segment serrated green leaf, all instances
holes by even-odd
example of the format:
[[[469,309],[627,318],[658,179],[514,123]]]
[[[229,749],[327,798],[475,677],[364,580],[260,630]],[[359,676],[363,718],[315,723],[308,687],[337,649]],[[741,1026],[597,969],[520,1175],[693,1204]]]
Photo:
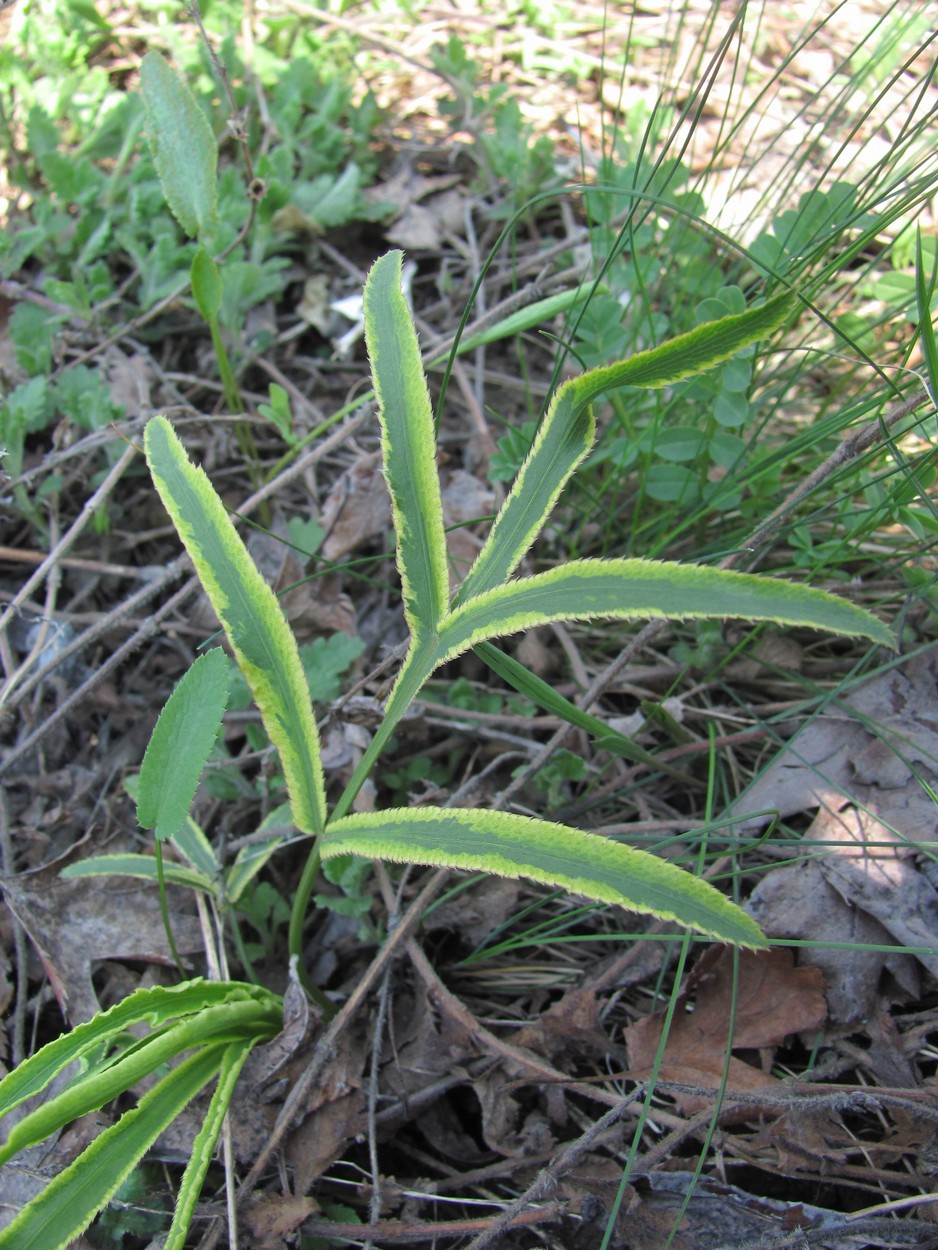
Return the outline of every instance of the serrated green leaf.
[[[214,648],[198,658],[178,683],[159,716],[144,757],[138,780],[137,818],[142,827],[155,829],[157,839],[163,841],[173,836],[187,818],[205,764],[217,738],[228,697],[228,660],[222,648]]]
[[[446,662],[480,642],[557,620],[583,620],[605,616],[622,619],[736,618],[800,626],[869,639],[895,649],[895,641],[890,630],[872,614],[828,592],[778,579],[683,564],[639,559],[576,560],[543,573],[496,588],[457,607],[440,623],[435,665]]]
[[[0,1232],[0,1246],[12,1250],[62,1250],[79,1236],[116,1192],[163,1131],[218,1072],[226,1052],[224,1045],[205,1048],[181,1063],[140,1099],[137,1107],[123,1114],[118,1122],[103,1132],[71,1165],[58,1175]]]
[[[192,466],[166,418],[156,417],[147,424],[145,438],[148,461],[156,487],[192,559],[204,587],[224,627],[238,664],[252,691],[270,738],[279,751],[296,826],[308,835],[320,832],[325,823],[325,798],[319,739],[297,644],[274,593],[259,573],[218,497],[201,468]]]
[[[188,87],[157,51],[149,51],[141,62],[140,79],[150,142],[163,193],[173,214],[186,234],[209,242],[217,224],[217,144],[208,122]]]
[[[758,925],[710,884],[653,855],[603,837],[542,820],[508,813],[466,809],[414,808],[351,815],[329,825],[321,843],[322,859],[351,854],[377,859],[487,872],[511,878],[525,877],[603,902],[672,920],[714,938],[750,947],[767,945]]]
[[[433,415],[416,334],[401,287],[402,253],[394,250],[379,259],[371,269],[364,291],[365,332],[381,423],[384,473],[391,496],[405,614],[411,635],[415,641],[432,632],[448,606],[449,596],[446,548],[436,456]]]
[[[74,1080],[52,1098],[29,1113],[11,1127],[5,1141],[0,1147],[0,1163],[4,1163],[18,1152],[43,1140],[52,1133],[91,1111],[99,1109],[163,1067],[166,1063],[196,1046],[242,1040],[253,1037],[267,1039],[278,1030],[281,1017],[278,1008],[268,1003],[248,1000],[227,1002],[192,1013],[170,1027],[158,1030],[108,1064]]]
[[[224,1051],[215,1089],[201,1127],[193,1143],[188,1162],[177,1194],[173,1220],[163,1250],[182,1250],[207,1171],[212,1161],[219,1134],[233,1096],[236,1082],[255,1042],[251,1041],[241,1046],[231,1044]]]

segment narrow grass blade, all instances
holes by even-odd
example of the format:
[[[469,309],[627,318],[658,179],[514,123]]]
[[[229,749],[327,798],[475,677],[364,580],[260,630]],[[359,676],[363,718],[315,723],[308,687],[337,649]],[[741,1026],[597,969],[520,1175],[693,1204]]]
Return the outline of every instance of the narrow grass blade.
[[[163,1131],[218,1072],[227,1048],[218,1044],[200,1051],[172,1070],[141,1099],[137,1107],[125,1113],[116,1124],[106,1130],[15,1217],[0,1234],[0,1245],[14,1250],[62,1250],[85,1230],[98,1212],[111,1199]]]
[[[189,1160],[177,1195],[173,1220],[163,1250],[182,1250],[209,1165],[212,1161],[216,1144],[241,1071],[254,1045],[252,1041],[244,1045],[234,1044],[228,1046],[224,1052],[215,1090],[201,1127],[193,1143]]]
[[[938,348],[932,319],[931,306],[938,275],[938,248],[936,248],[936,262],[930,277],[926,277],[926,270],[923,252],[921,231],[918,227],[916,238],[916,291],[919,320],[919,340],[927,372],[933,404],[938,405]]]
[[[624,619],[738,618],[812,628],[846,635],[863,637],[895,649],[893,633],[871,613],[827,592],[778,579],[681,564],[637,559],[577,560],[485,593],[454,609],[440,625],[436,664],[445,662],[483,641],[557,620],[582,620],[605,616]]]
[[[186,84],[157,51],[150,51],[144,56],[140,70],[140,80],[147,121],[148,135],[163,193],[174,216],[188,236],[210,239],[217,225],[217,144],[205,115]]]
[[[642,763],[656,771],[669,774],[686,783],[687,776],[671,766],[570,701],[512,657],[490,643],[483,642],[474,647],[475,653],[498,675],[520,693],[543,709],[590,734],[599,748],[635,763]]]
[[[203,470],[192,465],[168,421],[160,416],[149,421],[144,438],[152,477],[219,618],[262,715],[266,730],[280,755],[296,826],[307,834],[319,834],[325,823],[325,795],[318,733],[297,644],[275,596],[258,571]]]
[[[416,334],[401,287],[402,253],[394,250],[375,262],[364,289],[365,332],[381,422],[384,472],[391,496],[397,543],[397,560],[402,582],[405,615],[412,636],[416,640],[433,631],[449,603],[445,534],[437,468],[433,416]]]
[[[609,288],[603,285],[589,284],[560,292],[528,304],[473,335],[460,339],[457,354],[462,355],[479,347],[517,336],[551,321],[560,314],[570,312],[596,295],[608,294]]]
[[[20,1103],[39,1093],[62,1071],[72,1063],[83,1060],[135,1024],[146,1024],[156,1030],[172,1020],[199,1013],[208,1008],[229,1002],[277,1002],[270,992],[242,982],[209,982],[199,977],[175,986],[154,986],[137,990],[110,1008],[48,1043],[21,1063],[0,1081],[0,1119]]]
[[[229,661],[223,650],[218,646],[197,658],[178,683],[161,711],[145,753],[139,776],[137,792],[137,816],[141,827],[154,830],[159,842],[171,838],[185,821],[197,790],[202,771],[216,741],[228,698]]]
[[[565,826],[504,812],[463,809],[414,808],[351,815],[330,825],[321,843],[323,860],[346,854],[440,867],[489,872],[512,878],[524,877],[597,900],[671,920],[717,939],[752,947],[767,945],[757,924],[711,885],[646,852]]]
[[[533,444],[477,558],[464,581],[455,602],[460,603],[504,583],[520,563],[547,520],[567,480],[592,446],[596,430],[590,406],[601,393],[623,387],[661,388],[698,375],[731,358],[737,351],[777,330],[791,314],[795,298],[786,292],[758,307],[709,322],[671,340],[611,366],[594,369],[561,385],[552,399]]]

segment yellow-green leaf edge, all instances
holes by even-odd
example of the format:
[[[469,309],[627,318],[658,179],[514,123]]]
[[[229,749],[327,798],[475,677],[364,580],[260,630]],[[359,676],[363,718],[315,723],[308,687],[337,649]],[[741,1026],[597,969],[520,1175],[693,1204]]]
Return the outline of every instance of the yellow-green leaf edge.
[[[765,947],[766,941],[755,921],[708,883],[670,863],[641,850],[556,823],[511,813],[471,809],[414,808],[352,814],[330,824],[320,844],[323,860],[349,854],[404,863],[488,872],[511,878],[524,877],[599,901],[670,920],[713,938],[753,948]]]
[[[444,523],[436,458],[436,447],[432,408],[413,322],[401,288],[402,252],[393,250],[377,260],[368,275],[364,291],[365,336],[379,408],[384,472],[391,497],[405,615],[412,639],[419,640],[433,630],[450,603]]]
[[[673,562],[632,558],[577,560],[488,591],[460,605],[441,620],[435,666],[451,660],[479,642],[514,633],[553,621],[602,618],[649,619],[730,618],[767,621],[862,637],[895,649],[895,640],[889,628],[868,611],[825,591],[780,579]]]
[[[280,756],[296,826],[305,833],[316,835],[324,828],[326,811],[319,738],[297,643],[274,594],[255,566],[224,507],[202,469],[192,464],[168,420],[155,416],[146,427],[145,448],[155,486],[191,558],[259,708],[266,729]]]

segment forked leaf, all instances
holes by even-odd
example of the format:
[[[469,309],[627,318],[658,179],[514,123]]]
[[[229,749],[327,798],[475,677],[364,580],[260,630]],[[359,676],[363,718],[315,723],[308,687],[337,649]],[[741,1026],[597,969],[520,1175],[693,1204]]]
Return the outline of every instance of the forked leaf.
[[[85,1230],[99,1211],[111,1199],[164,1130],[179,1116],[190,1101],[217,1075],[228,1047],[218,1044],[199,1051],[172,1070],[140,1099],[139,1103],[105,1131],[18,1213],[0,1234],[0,1246],[22,1250],[63,1250]]]
[[[677,922],[713,938],[754,948],[766,946],[766,940],[755,921],[708,883],[651,854],[599,836],[543,820],[508,813],[469,809],[413,808],[350,815],[330,825],[320,844],[323,859],[350,854],[399,862],[488,872],[511,878],[524,877],[597,900]]]
[[[441,497],[437,470],[433,415],[416,334],[401,286],[402,252],[393,251],[378,259],[372,268],[363,291],[365,333],[374,384],[379,403],[384,473],[391,497],[406,620],[412,637],[416,640],[432,632],[449,605],[447,560]]]
[[[228,637],[229,642],[260,711],[269,737],[279,751],[295,823],[306,834],[320,833],[325,822],[325,799],[319,739],[297,643],[275,596],[255,566],[221,502],[201,468],[193,467],[168,421],[159,416],[148,423],[145,438],[147,457],[154,482]]]
[[[228,698],[229,661],[223,650],[217,647],[197,658],[177,684],[160,714],[144,756],[137,787],[137,817],[142,828],[154,829],[157,840],[163,841],[175,835],[186,819],[197,790],[202,771],[215,744]]]
[[[163,193],[174,216],[187,234],[205,241],[210,239],[217,222],[217,143],[205,115],[186,84],[157,51],[150,51],[144,56],[140,70],[140,81],[147,119],[148,135]]]
[[[638,559],[581,559],[489,591],[455,608],[440,624],[435,664],[442,664],[480,642],[555,621],[591,619],[604,616],[623,619],[737,618],[807,627],[850,636],[860,636],[895,649],[895,641],[890,630],[872,614],[828,592],[779,579],[697,566]]]
[[[622,387],[661,388],[701,374],[732,357],[739,350],[777,330],[791,314],[795,298],[786,292],[758,307],[718,319],[611,366],[599,367],[562,384],[556,391],[529,452],[481,550],[453,602],[458,604],[504,583],[520,563],[547,520],[567,480],[591,448],[596,433],[590,405],[602,393]]]

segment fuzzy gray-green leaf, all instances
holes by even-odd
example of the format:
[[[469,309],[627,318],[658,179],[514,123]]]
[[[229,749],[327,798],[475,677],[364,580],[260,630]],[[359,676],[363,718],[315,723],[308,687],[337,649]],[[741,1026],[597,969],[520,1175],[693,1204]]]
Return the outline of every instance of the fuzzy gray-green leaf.
[[[148,126],[148,135],[163,193],[173,214],[188,235],[209,242],[217,224],[217,143],[205,116],[186,84],[157,51],[149,51],[142,60],[140,78]]]

